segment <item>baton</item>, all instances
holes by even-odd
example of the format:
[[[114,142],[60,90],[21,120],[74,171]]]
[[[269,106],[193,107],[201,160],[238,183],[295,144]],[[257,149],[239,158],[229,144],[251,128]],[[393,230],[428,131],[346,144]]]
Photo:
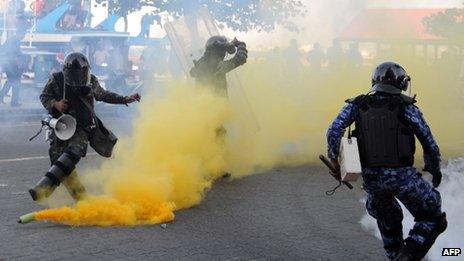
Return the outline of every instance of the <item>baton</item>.
[[[335,169],[335,168],[329,160],[323,155],[319,155],[319,159],[329,168],[331,176],[333,176],[336,180],[340,181],[337,176],[336,173],[339,173],[339,171]],[[353,187],[350,183],[346,181],[342,181],[342,183],[350,189],[353,189]]]

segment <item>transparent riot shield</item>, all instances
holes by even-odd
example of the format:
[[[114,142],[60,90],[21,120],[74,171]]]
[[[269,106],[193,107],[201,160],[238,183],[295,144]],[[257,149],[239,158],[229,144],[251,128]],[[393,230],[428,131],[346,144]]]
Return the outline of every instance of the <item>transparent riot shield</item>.
[[[189,15],[165,24],[165,29],[171,43],[171,47],[174,51],[184,72],[186,77],[190,77],[189,72],[194,65],[193,61],[199,59],[203,54],[206,41],[212,36],[221,34],[215,22],[207,8],[202,8],[197,13]],[[228,94],[230,102],[234,108],[240,108],[240,115],[236,115],[237,118],[241,118],[241,122],[254,125],[250,127],[256,131],[259,131],[259,125],[248,99],[245,91],[242,87],[238,74],[233,71],[227,74],[228,86]]]

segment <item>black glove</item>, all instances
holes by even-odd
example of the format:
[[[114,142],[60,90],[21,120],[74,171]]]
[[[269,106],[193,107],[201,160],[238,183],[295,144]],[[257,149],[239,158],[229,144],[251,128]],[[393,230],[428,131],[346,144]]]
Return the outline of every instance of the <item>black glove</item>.
[[[442,178],[442,174],[440,170],[436,172],[435,172],[431,175],[433,175],[432,183],[435,188],[436,188],[440,185]]]
[[[236,56],[237,62],[239,66],[245,64],[247,60],[248,56],[248,51],[245,44],[240,44],[237,48]]]

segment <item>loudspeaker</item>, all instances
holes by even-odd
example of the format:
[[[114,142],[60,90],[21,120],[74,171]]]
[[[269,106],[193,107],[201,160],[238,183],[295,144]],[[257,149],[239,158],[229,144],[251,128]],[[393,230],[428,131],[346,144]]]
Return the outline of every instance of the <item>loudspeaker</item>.
[[[56,136],[61,140],[65,141],[70,139],[74,134],[76,130],[77,123],[75,119],[75,118],[70,115],[66,114],[63,114],[62,116],[57,119],[52,117],[51,115],[47,115],[42,121],[42,124],[47,126],[54,130]]]

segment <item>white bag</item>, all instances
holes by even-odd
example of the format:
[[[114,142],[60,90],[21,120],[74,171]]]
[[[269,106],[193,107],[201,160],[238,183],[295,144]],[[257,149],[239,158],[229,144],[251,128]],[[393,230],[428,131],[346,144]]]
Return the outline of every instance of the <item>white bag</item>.
[[[357,139],[353,137],[347,138],[343,137],[341,141],[340,148],[339,160],[340,164],[340,170],[342,181],[348,181],[346,182],[356,181],[362,172],[359,153]]]

